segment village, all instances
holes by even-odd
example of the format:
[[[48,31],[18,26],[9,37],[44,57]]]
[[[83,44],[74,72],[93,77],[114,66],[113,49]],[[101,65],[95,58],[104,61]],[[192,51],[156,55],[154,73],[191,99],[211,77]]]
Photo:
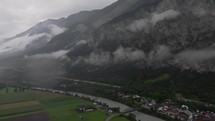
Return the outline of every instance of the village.
[[[119,94],[117,95],[126,100],[127,99],[133,99],[133,101],[138,102],[142,108],[150,110],[154,110],[156,113],[167,116],[173,119],[177,119],[180,121],[215,121],[215,114],[214,112],[206,111],[200,111],[198,110],[194,112],[189,109],[189,106],[183,105],[179,106],[173,101],[169,99],[167,99],[164,101],[159,103],[152,99],[148,100],[144,97],[142,97],[138,95],[126,95],[121,93],[117,93]]]
[[[155,100],[151,99],[147,99],[144,97],[140,96],[136,94],[132,95],[126,95],[122,93],[118,93],[118,97],[124,100],[131,100],[137,104],[138,109],[142,109],[146,110],[153,111],[158,114],[166,116],[172,119],[175,119],[179,121],[215,121],[215,114],[214,112],[206,111],[201,110],[203,111],[197,110],[198,111],[193,111],[188,107],[190,106],[184,105],[178,106],[175,102],[169,99],[166,99],[166,100],[162,102],[158,102]],[[92,106],[87,105],[85,106],[80,106],[80,107],[76,109],[76,111],[81,112],[88,112],[93,111],[99,108],[104,110],[109,114],[113,113],[114,112],[119,112],[119,107],[111,108],[107,108],[109,107],[105,104],[100,102],[94,102],[94,105]],[[57,93],[66,95],[77,96],[93,101],[96,101],[93,99],[91,99],[86,96],[80,95],[79,94],[79,93],[64,91],[60,90],[48,89],[36,87],[32,87],[29,89],[33,90],[44,91],[53,93]]]

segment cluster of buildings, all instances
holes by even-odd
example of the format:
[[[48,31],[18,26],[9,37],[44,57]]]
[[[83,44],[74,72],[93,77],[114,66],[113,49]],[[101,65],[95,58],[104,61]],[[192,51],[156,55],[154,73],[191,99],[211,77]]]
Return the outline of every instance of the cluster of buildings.
[[[207,111],[208,112],[192,112],[190,111],[188,106],[184,105],[183,105],[180,107],[176,106],[174,102],[171,100],[166,100],[162,103],[159,103],[159,104],[154,100],[153,99],[149,100],[145,98],[135,94],[136,95],[126,95],[122,93],[118,93],[118,96],[122,98],[123,99],[131,99],[135,101],[141,102],[141,107],[147,109],[152,109],[156,110],[157,113],[165,115],[172,118],[178,119],[182,121],[215,121],[215,113]],[[72,92],[68,92],[59,90],[48,89],[44,88],[32,87],[31,90],[36,90],[49,92],[53,93],[57,93],[66,95],[70,95],[74,96],[76,95]],[[80,107],[76,109],[76,111],[81,112],[90,112],[96,110],[96,108],[92,106],[80,106]]]
[[[118,95],[118,97],[122,97],[120,98],[125,99],[131,98],[138,101],[145,102],[147,100],[145,98],[140,96],[136,94],[132,95],[129,95],[122,93],[119,92]]]
[[[207,111],[208,112],[192,112],[190,111],[188,106],[184,105],[183,105],[179,108],[173,104],[175,103],[170,100],[166,100],[164,103],[163,102],[159,108],[157,108],[157,112],[161,114],[163,114],[169,116],[169,117],[178,119],[182,121],[215,121],[215,113]]]
[[[96,110],[97,109],[93,106],[89,105],[85,106],[81,106],[78,108],[76,108],[76,111],[79,112],[91,112]]]
[[[194,121],[215,121],[215,113],[211,112],[201,112],[201,113],[197,115],[194,119]]]
[[[118,93],[118,96],[124,99],[132,99],[136,101],[142,102],[142,103],[141,107],[147,109],[152,109],[156,110],[157,113],[165,115],[172,118],[181,120],[182,121],[215,121],[215,113],[211,112],[203,112],[197,113],[199,112],[194,112],[190,111],[188,106],[184,105],[180,106],[182,107],[176,105],[173,101],[168,99],[166,100],[162,103],[158,103],[154,100],[149,100],[145,98],[138,95],[127,95],[122,93]]]
[[[157,109],[157,113],[163,114],[168,116],[172,118],[178,119],[182,121],[193,121],[193,114],[190,110],[189,112],[189,107],[185,105],[183,105],[179,108],[173,104],[175,103],[170,100],[165,100],[167,101],[163,101],[165,102],[161,104]]]
[[[122,93],[118,93],[118,96],[121,97],[121,98],[126,100],[127,99],[131,99],[137,102],[140,102],[141,106],[142,107],[148,109],[155,108],[155,106],[157,103],[155,100],[151,99],[152,100],[147,99],[144,97],[140,96],[136,94],[132,95],[127,95]]]

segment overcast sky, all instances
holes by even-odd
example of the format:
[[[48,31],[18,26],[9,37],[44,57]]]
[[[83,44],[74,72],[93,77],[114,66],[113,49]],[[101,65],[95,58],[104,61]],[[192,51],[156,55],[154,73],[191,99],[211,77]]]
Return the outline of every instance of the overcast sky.
[[[43,21],[47,19],[56,18],[66,17],[74,13],[85,10],[99,9],[104,7],[118,0],[1,0],[0,3],[0,41],[4,38],[10,37],[14,35],[24,31],[39,22]]]

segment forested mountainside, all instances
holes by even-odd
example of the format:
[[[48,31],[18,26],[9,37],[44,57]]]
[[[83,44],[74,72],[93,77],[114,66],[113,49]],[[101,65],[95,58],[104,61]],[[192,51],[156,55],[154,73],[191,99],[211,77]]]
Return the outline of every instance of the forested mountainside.
[[[215,64],[214,66],[215,52],[215,2],[212,0],[124,0],[120,0],[100,10],[84,11],[72,15],[66,18],[55,20],[51,19],[40,23],[34,26],[28,30],[14,37],[4,40],[0,45],[2,65],[4,68],[1,76],[4,82],[16,82],[35,85],[53,82],[53,86],[59,81],[52,77],[66,76],[66,77],[83,79],[123,85],[129,84],[135,90],[141,92],[143,87],[147,87],[146,92],[150,91],[162,93],[172,92],[175,93],[179,92],[185,95],[207,100],[207,97],[214,97],[214,86],[215,82],[214,78]],[[164,75],[165,74],[169,75],[167,79],[149,85],[145,85],[145,81]],[[21,46],[17,46],[9,44],[14,41]],[[13,67],[8,67],[8,65],[13,65]],[[214,99],[209,101],[214,103]],[[8,75],[14,75],[9,78]],[[139,87],[136,85],[143,85]]]

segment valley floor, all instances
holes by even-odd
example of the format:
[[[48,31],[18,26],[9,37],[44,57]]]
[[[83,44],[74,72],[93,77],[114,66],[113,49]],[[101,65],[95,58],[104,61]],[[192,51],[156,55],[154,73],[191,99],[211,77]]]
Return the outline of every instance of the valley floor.
[[[30,121],[28,120],[35,121],[69,121],[67,120],[74,121],[104,121],[106,118],[106,114],[104,110],[100,109],[90,112],[86,112],[80,113],[75,110],[80,106],[87,105],[93,105],[93,102],[78,98],[79,97],[68,96],[60,94],[45,92],[29,90],[26,90],[20,91],[14,88],[8,88],[0,91],[0,121]],[[129,120],[123,117],[117,117],[112,120],[115,121],[129,121]]]

